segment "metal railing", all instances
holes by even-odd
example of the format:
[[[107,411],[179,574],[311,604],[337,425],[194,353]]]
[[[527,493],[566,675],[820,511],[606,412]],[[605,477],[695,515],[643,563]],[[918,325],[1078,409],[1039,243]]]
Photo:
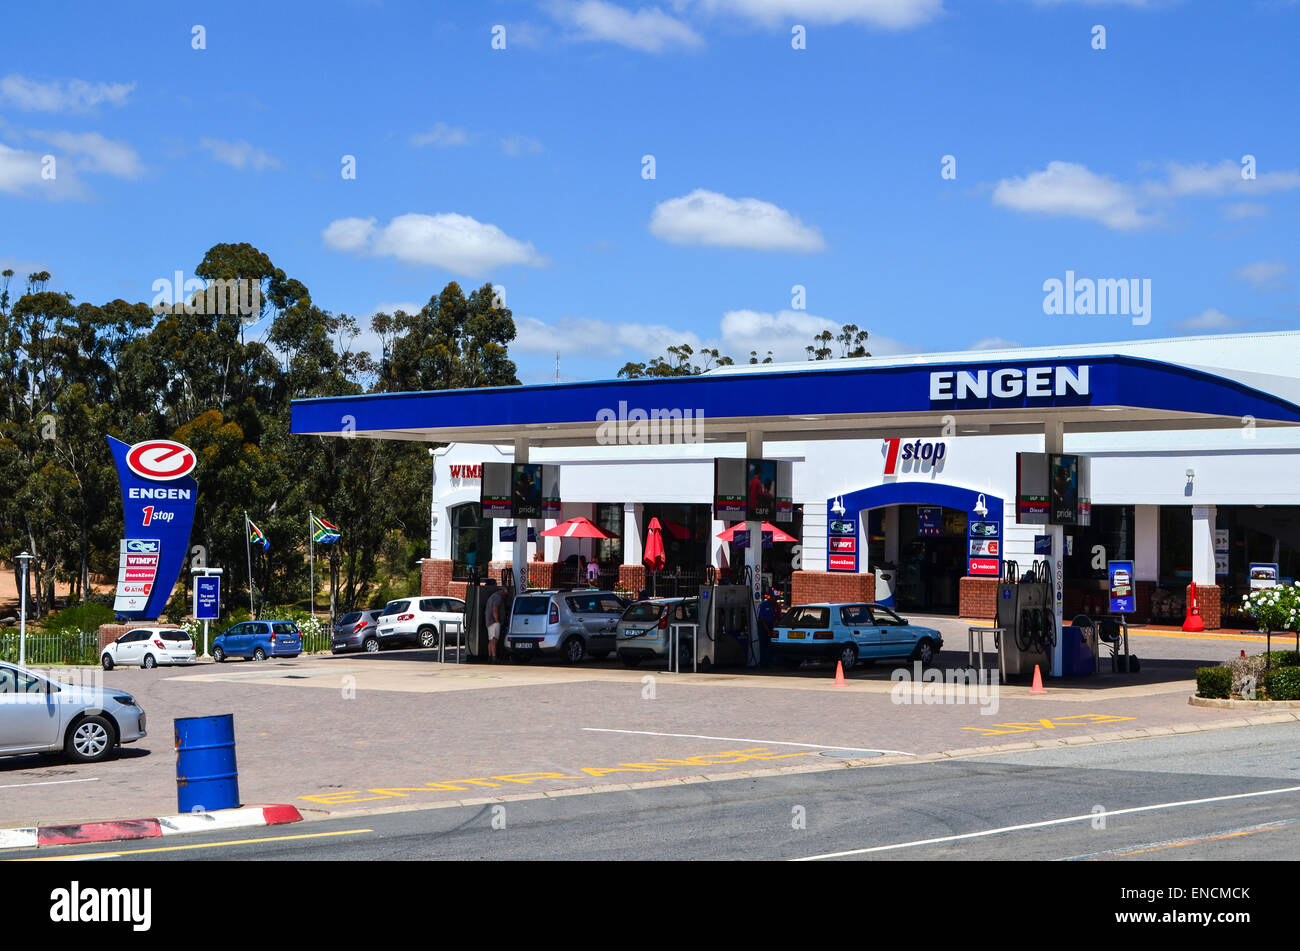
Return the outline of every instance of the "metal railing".
[[[25,640],[25,661],[27,665],[88,664],[97,664],[99,660],[98,633],[82,631],[60,634],[28,633]],[[0,660],[17,663],[20,655],[19,632],[15,630],[5,630],[0,636]]]
[[[315,635],[300,629],[302,640],[302,652],[307,653],[330,652],[332,648],[332,630],[322,625],[321,631]],[[202,636],[201,630],[196,641],[201,649],[201,642]]]
[[[445,663],[447,635],[448,629],[454,627],[456,635],[456,664],[463,663],[465,652],[463,644],[464,625],[461,620],[439,620],[439,663]]]
[[[669,627],[669,649],[668,672],[680,673],[680,658],[681,630],[685,628],[690,630],[691,634],[692,656],[692,672],[697,672],[697,661],[698,655],[694,648],[695,638],[698,634],[699,624],[691,622],[673,622]]]
[[[1004,628],[998,627],[970,626],[968,630],[968,668],[984,671],[984,661],[985,647],[984,636],[987,631],[994,634],[994,650],[995,656],[999,656],[1000,640],[1006,633]],[[975,643],[978,637],[978,645],[979,663],[977,669],[975,662]]]

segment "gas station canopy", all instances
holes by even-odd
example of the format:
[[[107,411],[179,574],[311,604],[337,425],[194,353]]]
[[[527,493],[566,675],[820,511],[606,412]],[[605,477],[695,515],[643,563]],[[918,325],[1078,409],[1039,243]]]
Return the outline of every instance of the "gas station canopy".
[[[534,447],[596,445],[610,425],[631,424],[640,419],[674,420],[684,415],[695,441],[734,442],[756,432],[765,440],[815,440],[857,438],[941,429],[952,415],[960,433],[988,435],[1042,433],[1046,424],[1060,425],[1062,433],[1231,428],[1250,420],[1257,426],[1300,425],[1300,381],[1283,376],[1204,367],[1189,367],[1120,354],[1089,354],[980,362],[844,361],[763,367],[726,367],[699,376],[586,382],[320,398],[292,402],[292,433],[442,442],[507,443],[522,439]]]

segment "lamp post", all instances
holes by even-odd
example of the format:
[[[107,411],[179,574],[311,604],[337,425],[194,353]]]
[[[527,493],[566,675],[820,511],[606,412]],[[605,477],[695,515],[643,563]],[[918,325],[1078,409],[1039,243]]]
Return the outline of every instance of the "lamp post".
[[[25,644],[27,579],[29,562],[33,556],[24,550],[16,558],[20,565],[20,637],[19,666],[25,666]]]

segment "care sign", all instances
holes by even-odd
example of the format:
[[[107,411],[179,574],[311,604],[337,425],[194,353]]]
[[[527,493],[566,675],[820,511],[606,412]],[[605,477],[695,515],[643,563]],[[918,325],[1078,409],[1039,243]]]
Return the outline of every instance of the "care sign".
[[[197,483],[190,475],[198,462],[191,448],[168,440],[149,440],[130,445],[108,436],[109,447],[115,462],[122,494],[125,530],[120,546],[119,573],[114,612],[130,619],[158,618],[177,581],[187,555],[197,494]]]

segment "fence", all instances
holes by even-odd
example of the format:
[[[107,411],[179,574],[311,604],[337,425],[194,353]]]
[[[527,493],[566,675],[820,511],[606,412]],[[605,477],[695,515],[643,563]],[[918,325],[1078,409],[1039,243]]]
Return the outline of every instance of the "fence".
[[[28,633],[25,644],[25,661],[28,666],[65,664],[98,664],[98,632],[75,632],[53,635],[41,633]],[[17,664],[20,654],[19,631],[10,629],[0,635],[0,659]]]

